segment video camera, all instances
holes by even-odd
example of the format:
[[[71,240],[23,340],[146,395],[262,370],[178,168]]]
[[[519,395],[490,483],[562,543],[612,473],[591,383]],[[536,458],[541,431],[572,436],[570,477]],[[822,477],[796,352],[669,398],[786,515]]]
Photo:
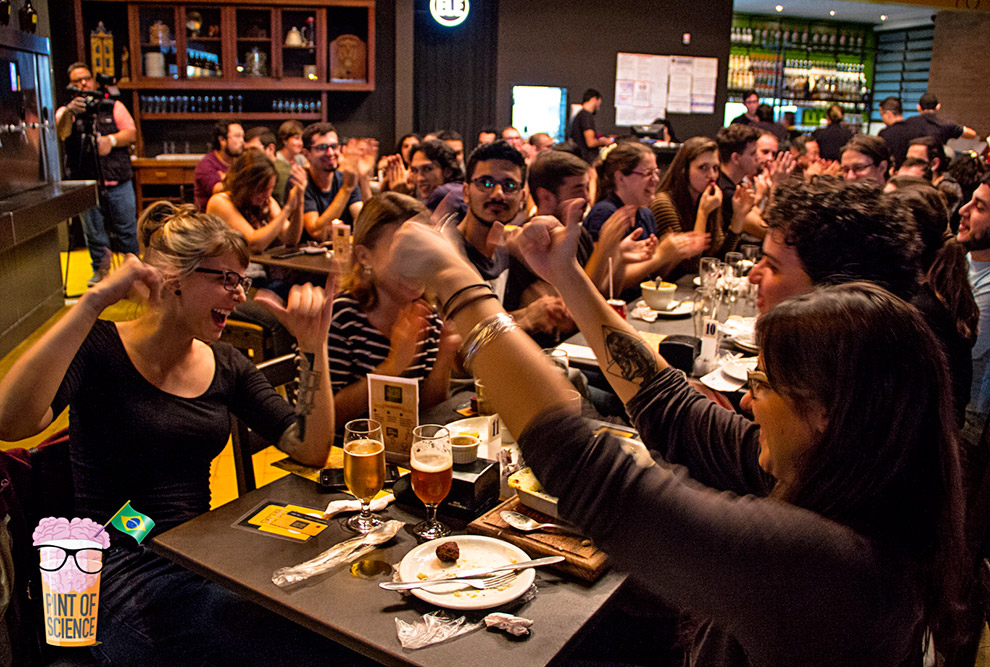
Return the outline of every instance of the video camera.
[[[105,90],[86,90],[71,84],[67,86],[67,90],[75,96],[84,98],[85,110],[81,116],[94,116],[100,112],[111,112],[115,101],[120,100],[120,92],[113,77],[105,74],[95,74],[95,80]]]

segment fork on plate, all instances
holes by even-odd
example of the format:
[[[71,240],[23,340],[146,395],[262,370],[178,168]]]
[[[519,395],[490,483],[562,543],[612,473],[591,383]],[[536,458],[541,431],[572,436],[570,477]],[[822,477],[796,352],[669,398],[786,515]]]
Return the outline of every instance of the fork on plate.
[[[463,584],[481,590],[499,588],[514,579],[517,575],[515,571],[511,571],[494,576],[485,578],[453,578],[441,580],[412,582],[385,582],[378,585],[382,588],[388,590],[408,590],[444,584]]]

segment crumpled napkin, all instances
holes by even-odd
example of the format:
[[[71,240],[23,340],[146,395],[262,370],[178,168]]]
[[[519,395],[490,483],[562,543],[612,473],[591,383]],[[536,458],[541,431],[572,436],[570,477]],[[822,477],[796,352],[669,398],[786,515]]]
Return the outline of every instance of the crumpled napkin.
[[[658,317],[658,313],[646,305],[645,301],[639,299],[629,311],[629,316],[651,323],[656,321]]]
[[[349,500],[345,499],[330,502],[323,514],[323,519],[328,519],[340,513],[357,511],[361,511],[361,503],[358,499]],[[379,512],[396,499],[392,493],[388,495],[372,500],[370,504],[370,508],[372,512]]]
[[[488,628],[495,627],[515,636],[519,636],[528,635],[533,624],[532,620],[504,613],[496,612],[487,615],[483,621]]]
[[[441,643],[468,634],[484,627],[495,627],[515,636],[522,636],[528,634],[533,624],[531,620],[499,612],[490,613],[477,623],[470,623],[465,616],[452,618],[442,611],[437,611],[422,615],[420,619],[411,623],[395,618],[397,634],[403,648],[416,649]]]

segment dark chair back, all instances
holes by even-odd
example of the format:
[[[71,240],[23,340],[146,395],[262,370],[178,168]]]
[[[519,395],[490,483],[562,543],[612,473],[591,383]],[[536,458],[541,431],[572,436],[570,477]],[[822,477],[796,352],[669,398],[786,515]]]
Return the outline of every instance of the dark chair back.
[[[231,414],[231,433],[238,495],[242,495],[256,488],[256,483],[253,466],[253,455],[266,447],[276,443],[266,440],[255,433],[236,417]],[[288,354],[258,364],[258,368],[276,389],[284,389],[288,402],[294,403],[297,374],[296,355]]]

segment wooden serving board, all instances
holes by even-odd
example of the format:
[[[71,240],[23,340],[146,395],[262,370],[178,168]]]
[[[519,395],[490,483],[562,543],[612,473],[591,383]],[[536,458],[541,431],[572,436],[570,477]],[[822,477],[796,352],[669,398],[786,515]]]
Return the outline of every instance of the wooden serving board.
[[[532,557],[553,556],[563,556],[566,560],[550,567],[572,575],[589,582],[594,582],[610,568],[607,555],[592,544],[589,539],[574,535],[539,531],[524,533],[512,528],[501,519],[499,512],[506,510],[516,511],[540,522],[557,522],[557,520],[526,507],[519,502],[518,497],[513,496],[470,523],[467,527],[468,532],[497,538],[518,546]]]

